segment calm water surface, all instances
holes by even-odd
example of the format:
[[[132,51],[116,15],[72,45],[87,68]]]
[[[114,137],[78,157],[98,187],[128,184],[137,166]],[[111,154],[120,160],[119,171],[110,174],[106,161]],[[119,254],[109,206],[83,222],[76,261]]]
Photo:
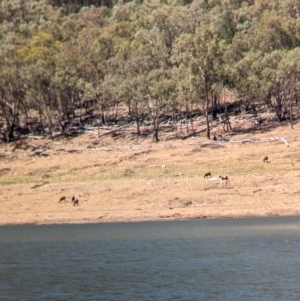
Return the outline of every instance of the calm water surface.
[[[157,300],[300,300],[300,216],[280,218],[182,221],[73,225],[31,226],[16,226],[0,227],[0,300],[72,300],[76,301],[99,300],[125,300],[132,301]]]

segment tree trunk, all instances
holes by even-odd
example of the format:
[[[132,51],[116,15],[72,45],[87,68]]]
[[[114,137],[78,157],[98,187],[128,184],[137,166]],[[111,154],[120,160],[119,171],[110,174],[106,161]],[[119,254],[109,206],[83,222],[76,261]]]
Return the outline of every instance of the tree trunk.
[[[153,137],[153,141],[154,139],[157,143],[159,140],[159,116],[158,118],[157,116],[153,118],[153,131],[154,129]]]
[[[12,141],[14,138],[14,130],[16,125],[15,122],[15,118],[16,120],[15,116],[12,121],[8,120],[11,119],[8,117],[4,119],[6,119],[6,129],[4,133],[6,142],[8,143]]]
[[[139,117],[139,113],[138,100],[135,100],[133,103],[132,107],[132,111],[134,114],[134,119],[136,122],[137,133],[138,135],[142,134],[140,132]]]
[[[283,107],[281,99],[276,99],[275,108],[276,115],[278,119],[279,122],[282,122],[283,120],[284,113],[283,112]]]
[[[140,137],[141,132],[140,131],[139,119],[140,118],[136,117],[136,122],[137,132]]]
[[[193,134],[194,138],[196,135],[196,134],[193,123],[192,114],[191,110],[188,110],[189,114],[189,118],[191,123],[191,127]]]
[[[292,97],[290,100],[289,107],[289,111],[290,119],[291,129],[293,129],[293,124],[292,109]]]
[[[15,125],[13,124],[11,125],[7,124],[7,130],[5,134],[6,136],[6,142],[8,143],[12,141],[14,137],[13,133],[14,131]]]
[[[118,108],[119,103],[117,102],[115,105],[114,121],[116,124],[117,122]]]
[[[227,106],[225,100],[225,92],[223,88],[223,98],[224,108],[225,118],[223,126],[223,130],[226,132],[227,132],[232,129],[229,118],[228,113]],[[226,130],[225,128],[226,126]]]
[[[44,135],[44,132],[43,119],[41,110],[39,110],[40,123],[41,125],[42,135]]]
[[[53,138],[53,125],[51,117],[47,116],[49,129],[49,133],[52,140]]]
[[[136,123],[137,133],[138,135],[142,134],[140,132],[139,117],[139,113],[137,107],[134,111],[134,115]]]
[[[159,141],[158,134],[159,131],[157,127],[154,128],[153,141],[154,139],[157,143]]]
[[[128,108],[128,115],[131,116],[132,112],[131,106],[131,102],[129,101],[127,102]]]
[[[210,126],[208,113],[209,103],[208,91],[207,87],[207,83],[205,80],[205,103],[206,101],[205,114],[206,119],[207,131],[206,129],[207,138],[210,139]]]
[[[101,104],[101,119],[102,123],[106,123],[105,116],[105,108],[103,104]]]
[[[210,139],[210,126],[208,112],[208,108],[206,108],[205,113],[206,121],[207,131],[206,129],[207,138]]]

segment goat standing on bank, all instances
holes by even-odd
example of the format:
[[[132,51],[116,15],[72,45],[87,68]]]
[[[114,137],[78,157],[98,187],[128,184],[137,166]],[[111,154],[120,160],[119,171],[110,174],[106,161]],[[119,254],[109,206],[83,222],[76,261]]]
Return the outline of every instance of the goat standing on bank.
[[[269,163],[268,158],[268,156],[265,156],[263,160],[263,162],[268,163]]]
[[[211,177],[211,172],[207,172],[204,176],[204,178],[209,177],[207,176]]]
[[[221,178],[222,182],[222,184],[226,185],[227,184],[230,182],[229,177],[227,175],[225,176],[220,175],[219,178]]]
[[[167,166],[164,164],[162,165],[161,166],[161,170],[166,171],[167,170]]]
[[[72,199],[73,206],[77,205],[78,207],[79,205],[79,200],[74,197]]]
[[[58,202],[61,203],[62,201],[66,201],[66,197],[65,196],[61,196]]]
[[[214,184],[212,183],[218,184],[219,182],[217,177],[212,177],[214,178],[211,178],[208,180],[210,184]]]

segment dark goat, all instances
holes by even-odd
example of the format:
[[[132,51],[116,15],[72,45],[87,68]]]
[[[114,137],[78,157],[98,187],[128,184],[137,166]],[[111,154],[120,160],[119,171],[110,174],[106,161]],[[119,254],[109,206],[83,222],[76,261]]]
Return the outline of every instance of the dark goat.
[[[211,172],[207,172],[204,176],[204,178],[208,177],[209,175],[211,178]]]
[[[74,207],[75,205],[79,206],[79,200],[74,198],[74,200],[72,200],[73,204]]]

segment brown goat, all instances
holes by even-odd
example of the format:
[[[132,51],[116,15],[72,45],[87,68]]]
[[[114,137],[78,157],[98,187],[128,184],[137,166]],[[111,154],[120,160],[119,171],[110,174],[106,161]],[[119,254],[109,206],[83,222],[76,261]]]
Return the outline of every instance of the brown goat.
[[[72,198],[73,206],[77,205],[78,207],[79,205],[79,201],[77,198],[76,200],[74,196],[74,201]]]
[[[61,196],[58,202],[60,203],[61,202],[66,200],[66,197],[65,196]]]
[[[268,164],[268,156],[265,156],[263,160],[263,162],[267,162]]]
[[[228,184],[226,183],[230,182],[229,177],[227,175],[225,176],[220,175],[219,177],[219,179],[220,177],[224,184]]]

